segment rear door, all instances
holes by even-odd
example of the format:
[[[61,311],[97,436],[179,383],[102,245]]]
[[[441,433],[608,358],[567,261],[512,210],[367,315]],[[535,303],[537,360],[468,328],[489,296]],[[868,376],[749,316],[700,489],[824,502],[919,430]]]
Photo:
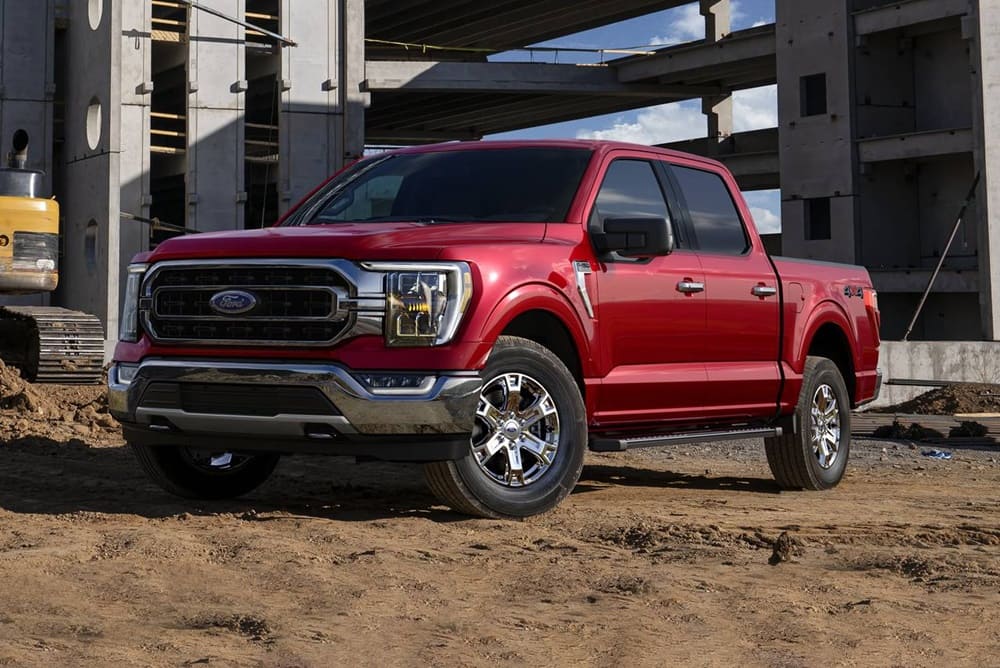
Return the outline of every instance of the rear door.
[[[602,425],[689,419],[702,411],[707,375],[703,364],[706,309],[700,263],[668,207],[664,193],[667,187],[665,173],[648,154],[615,151],[606,160],[589,218],[590,231],[598,230],[608,218],[662,217],[672,224],[680,247],[672,254],[643,261],[616,256],[602,259],[597,274],[598,296],[596,312],[600,334],[604,376],[594,419]]]
[[[748,223],[732,195],[736,184],[728,175],[707,169],[700,163],[669,165],[671,182],[692,235],[692,245],[696,249],[704,273],[707,316],[704,354],[710,397],[708,416],[719,418],[764,417],[775,414],[780,386],[779,351],[779,318],[780,296],[778,280],[757,235],[749,233]]]

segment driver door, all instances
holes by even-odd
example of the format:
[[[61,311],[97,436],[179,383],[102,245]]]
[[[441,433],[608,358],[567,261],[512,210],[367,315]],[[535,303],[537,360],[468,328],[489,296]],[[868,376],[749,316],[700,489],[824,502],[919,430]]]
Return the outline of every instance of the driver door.
[[[679,216],[674,217],[668,207],[666,171],[655,157],[638,152],[615,152],[607,161],[589,218],[590,231],[600,230],[605,220],[616,218],[662,217],[673,226],[677,247],[670,255],[640,260],[616,256],[602,257],[597,274],[599,300],[596,309],[601,345],[603,378],[594,420],[602,426],[683,420],[696,416],[706,403],[707,374],[704,360],[707,313],[702,269],[697,254],[690,249]]]

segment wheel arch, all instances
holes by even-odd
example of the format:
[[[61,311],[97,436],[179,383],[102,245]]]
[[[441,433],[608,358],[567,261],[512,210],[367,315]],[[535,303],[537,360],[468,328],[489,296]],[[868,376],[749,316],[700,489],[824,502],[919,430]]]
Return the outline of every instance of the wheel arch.
[[[482,340],[492,346],[500,336],[510,335],[532,340],[549,349],[567,366],[580,388],[584,394],[584,378],[590,373],[592,364],[589,342],[593,337],[592,321],[583,322],[565,296],[549,287],[537,284],[520,287],[510,292],[492,312],[484,327]]]
[[[852,407],[855,403],[856,381],[854,351],[844,327],[831,319],[817,324],[808,340],[808,344],[805,350],[807,355],[827,358],[835,364],[840,372],[848,391]]]

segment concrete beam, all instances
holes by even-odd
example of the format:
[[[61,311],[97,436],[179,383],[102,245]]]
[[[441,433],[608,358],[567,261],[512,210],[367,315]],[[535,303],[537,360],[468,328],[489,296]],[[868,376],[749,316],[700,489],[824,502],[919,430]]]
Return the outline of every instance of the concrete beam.
[[[733,33],[714,43],[703,41],[665,49],[651,56],[641,56],[613,61],[609,64],[616,68],[620,82],[630,83],[653,79],[682,82],[685,74],[713,68],[720,68],[750,61],[772,59],[777,55],[774,24]],[[759,78],[763,80],[776,80],[776,67],[762,66]]]
[[[926,289],[932,273],[932,269],[888,270],[869,268],[875,290],[881,293],[921,293]],[[932,293],[978,293],[980,289],[978,273],[974,270],[962,271],[943,269],[936,279]]]
[[[948,130],[911,133],[863,140],[859,141],[859,158],[862,163],[869,163],[922,158],[971,152],[976,148],[972,129],[953,129]]]
[[[362,83],[362,90],[368,92],[383,92],[388,91],[533,93],[617,96],[670,99],[685,99],[696,95],[684,87],[621,83],[615,70],[604,66],[585,66],[570,64],[551,64],[487,62],[372,61],[368,61],[366,79]]]
[[[366,144],[405,145],[454,141],[471,141],[480,139],[481,135],[472,131],[463,131],[459,129],[452,129],[436,131],[409,129],[375,129],[369,131],[366,137]]]
[[[855,29],[856,35],[865,35],[897,29],[956,16],[962,16],[970,13],[969,0],[909,0],[859,12],[854,15]]]
[[[691,0],[582,0],[493,0],[489,2],[471,2],[467,0],[366,0],[365,7],[367,15],[365,35],[374,39],[460,48],[468,47],[498,50],[517,48],[685,4]],[[432,51],[427,57],[435,57]]]
[[[760,175],[774,175],[776,184],[780,166],[780,155],[776,152],[751,154],[749,153],[717,156],[737,178],[750,177]]]

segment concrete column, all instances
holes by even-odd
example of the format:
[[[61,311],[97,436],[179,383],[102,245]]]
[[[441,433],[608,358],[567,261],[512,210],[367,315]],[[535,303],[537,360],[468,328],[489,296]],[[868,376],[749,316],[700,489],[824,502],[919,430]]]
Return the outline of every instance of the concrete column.
[[[708,130],[708,137],[721,142],[733,134],[733,104],[731,95],[702,98],[702,109],[707,118]],[[730,0],[700,0],[700,12],[705,18],[705,29],[706,41],[714,43],[729,34],[731,30],[731,5]]]
[[[66,47],[67,57],[73,68],[65,91],[66,119],[64,156],[65,192],[61,205],[63,220],[63,243],[67,251],[62,260],[59,305],[95,314],[103,321],[106,335],[106,351],[109,356],[117,336],[119,309],[118,275],[120,266],[120,222],[121,87],[122,3],[115,0],[102,0],[96,3],[75,2],[70,5]]]
[[[973,87],[975,131],[977,135],[976,167],[982,176],[977,197],[979,258],[980,302],[984,339],[993,341],[1000,340],[1000,102],[995,93],[1000,87],[1000,41],[994,39],[1000,29],[1000,6],[992,2],[978,2],[978,26],[971,44],[971,51],[974,67],[979,76]]]
[[[191,8],[190,25],[187,178],[188,205],[187,226],[203,231],[223,231],[243,228],[244,156],[244,119],[246,83],[244,45],[245,29],[236,24],[208,13]],[[201,4],[242,21],[245,15],[245,0],[201,0]]]
[[[780,139],[780,169],[782,197],[783,254],[790,256],[852,263],[856,261],[855,199],[857,194],[853,132],[854,107],[852,89],[853,36],[851,11],[847,0],[830,0],[819,12],[815,2],[778,1],[776,5],[778,100]],[[825,114],[803,115],[801,82],[805,76],[825,75],[827,108]],[[809,199],[830,200],[831,239],[808,239],[806,220]]]
[[[733,135],[733,99],[731,95],[702,98],[702,112],[706,115],[708,124],[708,137],[720,142]]]
[[[279,208],[284,212],[325,178],[348,162],[362,155],[364,143],[364,119],[365,95],[359,91],[364,77],[364,0],[317,0],[307,3],[290,0],[282,0],[282,31],[298,42],[298,47],[282,49],[282,71],[283,86],[280,119],[280,151]]]
[[[706,39],[710,42],[717,42],[731,32],[731,0],[700,0],[700,12],[705,17],[706,25]]]
[[[120,203],[121,211],[148,218],[150,199],[150,116],[152,87],[151,58],[152,42],[147,36],[151,31],[151,4],[140,0],[122,2],[122,31],[120,36],[121,68],[120,72],[121,92],[121,152],[119,158]],[[149,230],[145,224],[122,220],[120,234],[120,264],[117,279],[120,298],[125,288],[124,276],[127,266],[133,256],[148,249]]]

